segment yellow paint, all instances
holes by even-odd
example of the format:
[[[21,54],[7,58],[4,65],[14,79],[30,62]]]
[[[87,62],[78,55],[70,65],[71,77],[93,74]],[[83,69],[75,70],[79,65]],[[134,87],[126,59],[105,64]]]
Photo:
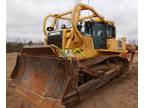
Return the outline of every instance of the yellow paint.
[[[43,30],[45,37],[46,43],[47,41],[48,33],[46,30],[46,26],[47,20],[50,16],[51,17],[54,19],[51,25],[51,27],[54,27],[55,29],[56,24],[56,20],[61,19],[67,20],[71,20],[72,26],[72,27],[67,29],[63,29],[62,44],[62,50],[69,50],[69,49],[74,51],[75,49],[79,48],[80,52],[80,53],[76,53],[72,55],[78,59],[78,60],[82,60],[90,58],[97,56],[104,55],[112,55],[110,54],[118,55],[127,53],[126,46],[126,38],[123,37],[121,40],[116,40],[115,38],[111,38],[106,40],[106,44],[107,48],[105,49],[95,49],[93,43],[92,37],[90,36],[86,36],[82,34],[82,33],[78,31],[77,26],[78,22],[87,20],[90,21],[103,22],[108,24],[114,26],[114,22],[107,20],[99,14],[91,7],[87,5],[83,4],[78,4],[74,9],[64,13],[51,15],[46,16],[43,23]],[[81,11],[83,11],[84,10],[88,10],[92,12],[94,14],[83,17],[80,16]],[[84,54],[82,55],[81,55],[81,51]],[[66,16],[68,15],[72,16],[70,17]]]

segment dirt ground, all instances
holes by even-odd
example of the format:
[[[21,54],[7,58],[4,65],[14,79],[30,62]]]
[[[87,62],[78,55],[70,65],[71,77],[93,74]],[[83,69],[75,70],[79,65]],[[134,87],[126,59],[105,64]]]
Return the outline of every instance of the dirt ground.
[[[137,108],[138,106],[138,68],[137,55],[136,55],[133,62],[130,67],[129,73],[127,77],[127,78],[121,80],[119,79],[115,79],[111,81],[102,87],[98,89],[94,92],[90,94],[76,105],[72,108]],[[7,54],[7,65],[6,63],[7,69],[7,91],[6,89],[7,95],[7,108],[35,108],[35,107],[31,105],[23,98],[14,92],[14,89],[9,83],[11,79],[10,78],[10,74],[12,71],[13,67],[15,63],[16,55],[16,53],[11,53]]]

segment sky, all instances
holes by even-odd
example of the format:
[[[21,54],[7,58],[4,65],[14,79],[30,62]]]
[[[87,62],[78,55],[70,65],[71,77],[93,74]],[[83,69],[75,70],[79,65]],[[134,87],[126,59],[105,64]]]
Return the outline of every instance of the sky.
[[[75,2],[75,0],[7,0],[6,5],[6,19],[7,23],[6,26],[7,28],[6,33],[7,37],[7,41],[25,40],[39,41],[43,41],[44,39],[44,35],[42,31],[42,26],[43,18],[47,15],[53,13],[55,13],[64,12],[72,8]],[[116,27],[117,33],[117,37],[126,36],[128,40],[137,40],[138,34],[138,19],[137,0],[89,0],[89,5],[93,7],[96,11],[106,19],[114,21]],[[88,4],[88,0],[80,0],[84,3]]]

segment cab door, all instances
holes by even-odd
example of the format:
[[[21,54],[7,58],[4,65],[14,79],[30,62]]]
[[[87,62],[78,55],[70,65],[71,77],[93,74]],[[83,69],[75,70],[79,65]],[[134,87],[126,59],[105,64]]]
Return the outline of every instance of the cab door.
[[[106,47],[106,31],[105,24],[98,22],[94,22],[93,26],[92,27],[93,31],[92,35],[93,37],[94,47],[97,49],[105,49]]]

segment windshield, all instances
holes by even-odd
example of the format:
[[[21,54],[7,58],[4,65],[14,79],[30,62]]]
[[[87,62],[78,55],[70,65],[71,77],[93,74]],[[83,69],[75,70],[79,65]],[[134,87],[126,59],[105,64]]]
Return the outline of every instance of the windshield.
[[[106,24],[108,25],[106,25],[106,30],[107,36],[108,38],[115,37],[116,37],[115,27],[111,25]]]
[[[94,36],[92,35],[102,36],[106,38],[109,38],[116,37],[116,31],[114,26],[107,24],[99,22],[92,22],[88,21],[90,22],[85,22],[84,30],[84,34],[90,36],[88,35]]]

